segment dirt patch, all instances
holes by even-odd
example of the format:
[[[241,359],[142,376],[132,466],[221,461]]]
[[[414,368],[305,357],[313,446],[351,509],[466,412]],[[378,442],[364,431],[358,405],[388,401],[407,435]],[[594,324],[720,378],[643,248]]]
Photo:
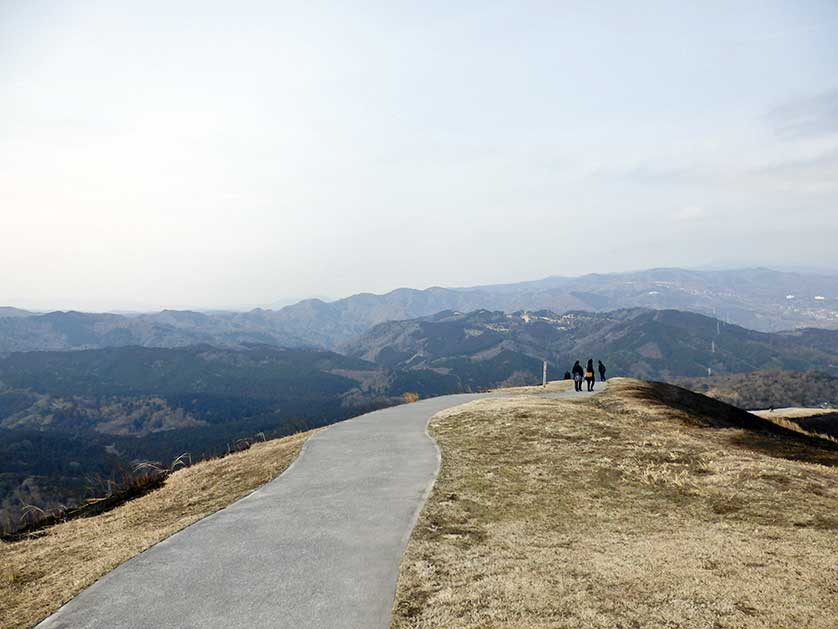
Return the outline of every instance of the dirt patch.
[[[614,379],[605,393],[583,400],[528,397],[480,400],[436,415],[430,427],[444,455],[440,475],[413,534],[402,565],[392,624],[394,628],[466,627],[669,628],[833,627],[838,613],[838,535],[835,528],[838,509],[838,452],[810,440],[736,424],[744,416],[698,399],[635,381]]]

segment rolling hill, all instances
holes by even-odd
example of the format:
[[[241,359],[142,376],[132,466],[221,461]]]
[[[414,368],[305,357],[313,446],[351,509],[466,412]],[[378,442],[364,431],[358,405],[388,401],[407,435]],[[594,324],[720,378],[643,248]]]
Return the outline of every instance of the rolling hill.
[[[0,353],[35,351],[55,351],[132,346],[157,347],[180,347],[204,343],[232,347],[240,347],[249,343],[263,343],[281,346],[307,346],[303,340],[262,325],[257,321],[238,321],[233,313],[209,315],[197,312],[165,310],[160,313],[130,316],[105,313],[53,312],[47,314],[6,316],[0,313]]]
[[[766,370],[747,373],[718,375],[711,377],[679,379],[678,385],[743,409],[762,409],[792,407],[818,407],[823,405],[838,408],[838,377],[817,371]]]
[[[838,352],[834,349],[838,331],[810,330],[771,334],[753,331],[694,313],[666,310],[629,309],[605,313],[573,312],[560,315],[548,311],[505,313],[482,310],[469,313],[448,312],[412,320],[383,323],[374,327],[345,348],[349,355],[399,370],[422,369],[458,376],[464,388],[479,388],[539,378],[543,358],[551,363],[554,374],[561,374],[572,365],[574,360],[601,359],[607,364],[610,374],[660,380],[707,375],[708,368],[720,373],[735,373],[775,368],[805,371],[815,367],[838,374]]]
[[[175,347],[207,342],[215,345],[240,346],[245,343],[265,343],[283,346],[315,346],[336,350],[377,323],[428,316],[446,310],[465,312],[481,309],[509,312],[532,310],[604,312],[627,308],[676,309],[710,315],[753,330],[774,331],[806,327],[838,329],[838,276],[780,272],[766,269],[719,271],[696,271],[664,268],[630,273],[593,274],[575,278],[552,277],[535,281],[461,288],[398,289],[382,295],[364,293],[331,302],[311,298],[276,310],[258,309],[247,312],[216,312],[166,311],[133,316],[63,312],[34,315],[22,311],[0,310],[0,353],[16,351],[83,349],[130,345]]]
[[[29,311],[16,308],[12,307],[0,307],[0,317],[25,317],[32,316],[36,313]]]
[[[779,272],[767,269],[753,269],[722,271],[698,271],[663,268],[629,273],[593,274],[575,278],[551,277],[541,280],[511,284],[458,288],[399,289],[383,295],[361,294],[328,303],[318,300],[307,300],[275,312],[267,311],[261,314],[284,331],[316,344],[334,348],[379,323],[427,316],[446,310],[465,312],[481,309],[511,312],[522,310],[580,311],[599,312],[638,307],[653,309],[676,309],[717,316],[739,325],[761,331],[775,331],[809,326],[838,329],[838,276]]]
[[[835,489],[838,446],[781,429],[746,412],[669,385],[617,379],[600,395],[583,400],[525,396],[485,398],[434,416],[429,427],[442,452],[441,470],[409,541],[402,564],[391,625],[394,629],[500,627],[569,627],[589,629],[641,627],[834,628],[838,606],[832,594],[838,575],[834,554],[838,551],[838,493]]]

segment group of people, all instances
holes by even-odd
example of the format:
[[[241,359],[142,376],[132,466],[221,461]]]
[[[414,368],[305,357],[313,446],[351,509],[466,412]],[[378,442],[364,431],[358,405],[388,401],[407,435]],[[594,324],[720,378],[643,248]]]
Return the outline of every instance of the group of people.
[[[587,391],[593,391],[596,382],[593,359],[589,359],[584,369],[578,360],[574,364],[571,371],[565,373],[565,379],[573,379],[576,391],[582,391],[582,384],[584,379],[587,385]],[[602,360],[598,361],[598,369],[600,376],[600,381],[605,381],[606,367]]]

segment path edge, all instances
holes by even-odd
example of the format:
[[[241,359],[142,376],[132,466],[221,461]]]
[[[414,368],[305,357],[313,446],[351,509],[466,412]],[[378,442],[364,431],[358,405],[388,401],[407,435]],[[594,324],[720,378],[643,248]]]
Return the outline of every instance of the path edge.
[[[33,625],[33,629],[49,629],[53,625],[49,622],[66,607],[72,603],[81,595],[89,589],[95,586],[108,577],[115,571],[138,558],[157,546],[165,543],[190,528],[217,516],[219,512],[238,503],[246,500],[260,491],[269,484],[277,481],[288,473],[304,455],[309,443],[320,434],[336,424],[332,424],[315,430],[315,433],[305,440],[297,456],[280,474],[255,488],[231,503],[201,518],[174,532],[170,535],[158,541],[117,565],[81,590],[47,616],[41,619],[37,624]],[[56,629],[60,629],[60,625],[56,625]]]
[[[388,610],[387,625],[382,622],[382,626],[391,627],[392,623],[402,564],[407,547],[422,513],[434,488],[441,470],[442,460],[442,452],[436,439],[430,433],[430,424],[437,415],[465,405],[472,402],[464,402],[464,403],[441,410],[430,416],[425,424],[424,433],[426,438],[433,444],[436,455],[436,466],[432,478],[427,484],[411,519],[411,523],[400,541],[400,558],[396,575],[392,588]]]

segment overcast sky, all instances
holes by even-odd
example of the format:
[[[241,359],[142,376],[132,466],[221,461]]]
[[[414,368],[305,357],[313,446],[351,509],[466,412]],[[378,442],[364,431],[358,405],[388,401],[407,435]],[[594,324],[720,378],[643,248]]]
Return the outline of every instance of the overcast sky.
[[[361,291],[381,292],[400,286],[467,285],[662,266],[766,264],[838,268],[838,4],[834,0],[773,2],[594,2],[369,2],[0,0],[0,305],[40,308],[118,309],[244,307],[313,295],[339,297]]]

